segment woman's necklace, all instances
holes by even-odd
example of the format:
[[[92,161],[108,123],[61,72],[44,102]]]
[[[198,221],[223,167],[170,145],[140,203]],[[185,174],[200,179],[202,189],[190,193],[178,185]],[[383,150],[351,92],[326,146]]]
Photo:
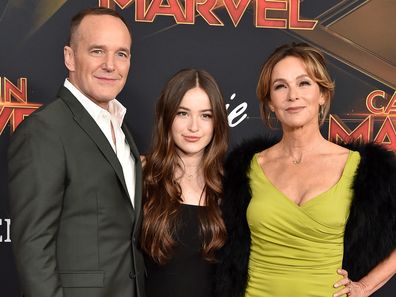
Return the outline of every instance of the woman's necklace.
[[[301,155],[298,159],[291,157],[292,159],[292,164],[297,165],[298,165],[302,162],[303,158],[302,153]]]
[[[196,172],[194,173],[190,173],[192,174],[186,173],[186,176],[187,180],[192,180],[195,175],[196,177]]]
[[[191,181],[194,178],[198,176],[199,169],[197,169],[195,170],[190,172],[186,172],[185,170],[184,175],[185,176],[187,180]]]

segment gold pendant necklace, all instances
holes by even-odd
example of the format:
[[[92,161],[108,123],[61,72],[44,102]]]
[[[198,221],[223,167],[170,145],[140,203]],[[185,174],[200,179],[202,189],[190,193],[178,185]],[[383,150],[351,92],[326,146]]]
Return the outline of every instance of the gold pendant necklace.
[[[302,154],[299,159],[294,159],[292,156],[292,164],[295,165],[299,165],[302,161],[303,157],[302,159]]]

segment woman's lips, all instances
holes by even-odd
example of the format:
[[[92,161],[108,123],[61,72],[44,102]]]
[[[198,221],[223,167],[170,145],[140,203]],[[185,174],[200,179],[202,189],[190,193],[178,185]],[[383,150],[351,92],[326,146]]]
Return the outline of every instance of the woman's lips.
[[[189,142],[195,142],[199,140],[200,138],[201,137],[193,136],[183,136],[184,139]]]
[[[292,113],[297,113],[304,109],[306,107],[302,106],[297,106],[295,107],[290,107],[286,109],[287,112]]]

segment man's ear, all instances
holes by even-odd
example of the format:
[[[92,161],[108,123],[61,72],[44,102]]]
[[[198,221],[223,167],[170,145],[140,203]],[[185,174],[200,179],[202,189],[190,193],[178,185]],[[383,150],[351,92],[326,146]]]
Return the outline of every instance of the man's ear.
[[[64,61],[65,65],[69,71],[70,72],[76,71],[75,70],[75,57],[73,49],[69,46],[65,46],[64,49]]]

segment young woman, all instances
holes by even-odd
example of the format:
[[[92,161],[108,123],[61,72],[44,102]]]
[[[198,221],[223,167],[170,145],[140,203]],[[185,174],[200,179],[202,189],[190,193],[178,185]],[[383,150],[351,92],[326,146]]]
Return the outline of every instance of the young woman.
[[[176,74],[166,83],[156,107],[156,119],[152,151],[144,158],[144,198],[141,246],[146,255],[147,276],[146,287],[146,297],[211,297],[213,290],[215,253],[225,242],[226,232],[219,208],[222,192],[223,161],[227,148],[228,136],[227,116],[223,99],[215,80],[205,70],[185,69]]]
[[[228,234],[228,240],[222,251],[217,278],[218,297],[262,297],[285,296],[323,297],[338,296],[365,297],[371,295],[396,273],[396,162],[394,153],[374,144],[342,146],[327,141],[321,134],[319,129],[329,109],[334,87],[326,68],[323,55],[316,49],[306,44],[292,44],[277,48],[263,66],[257,90],[264,122],[269,123],[271,118],[276,118],[282,131],[281,139],[264,139],[247,143],[233,151],[226,162],[225,171],[223,214]]]

